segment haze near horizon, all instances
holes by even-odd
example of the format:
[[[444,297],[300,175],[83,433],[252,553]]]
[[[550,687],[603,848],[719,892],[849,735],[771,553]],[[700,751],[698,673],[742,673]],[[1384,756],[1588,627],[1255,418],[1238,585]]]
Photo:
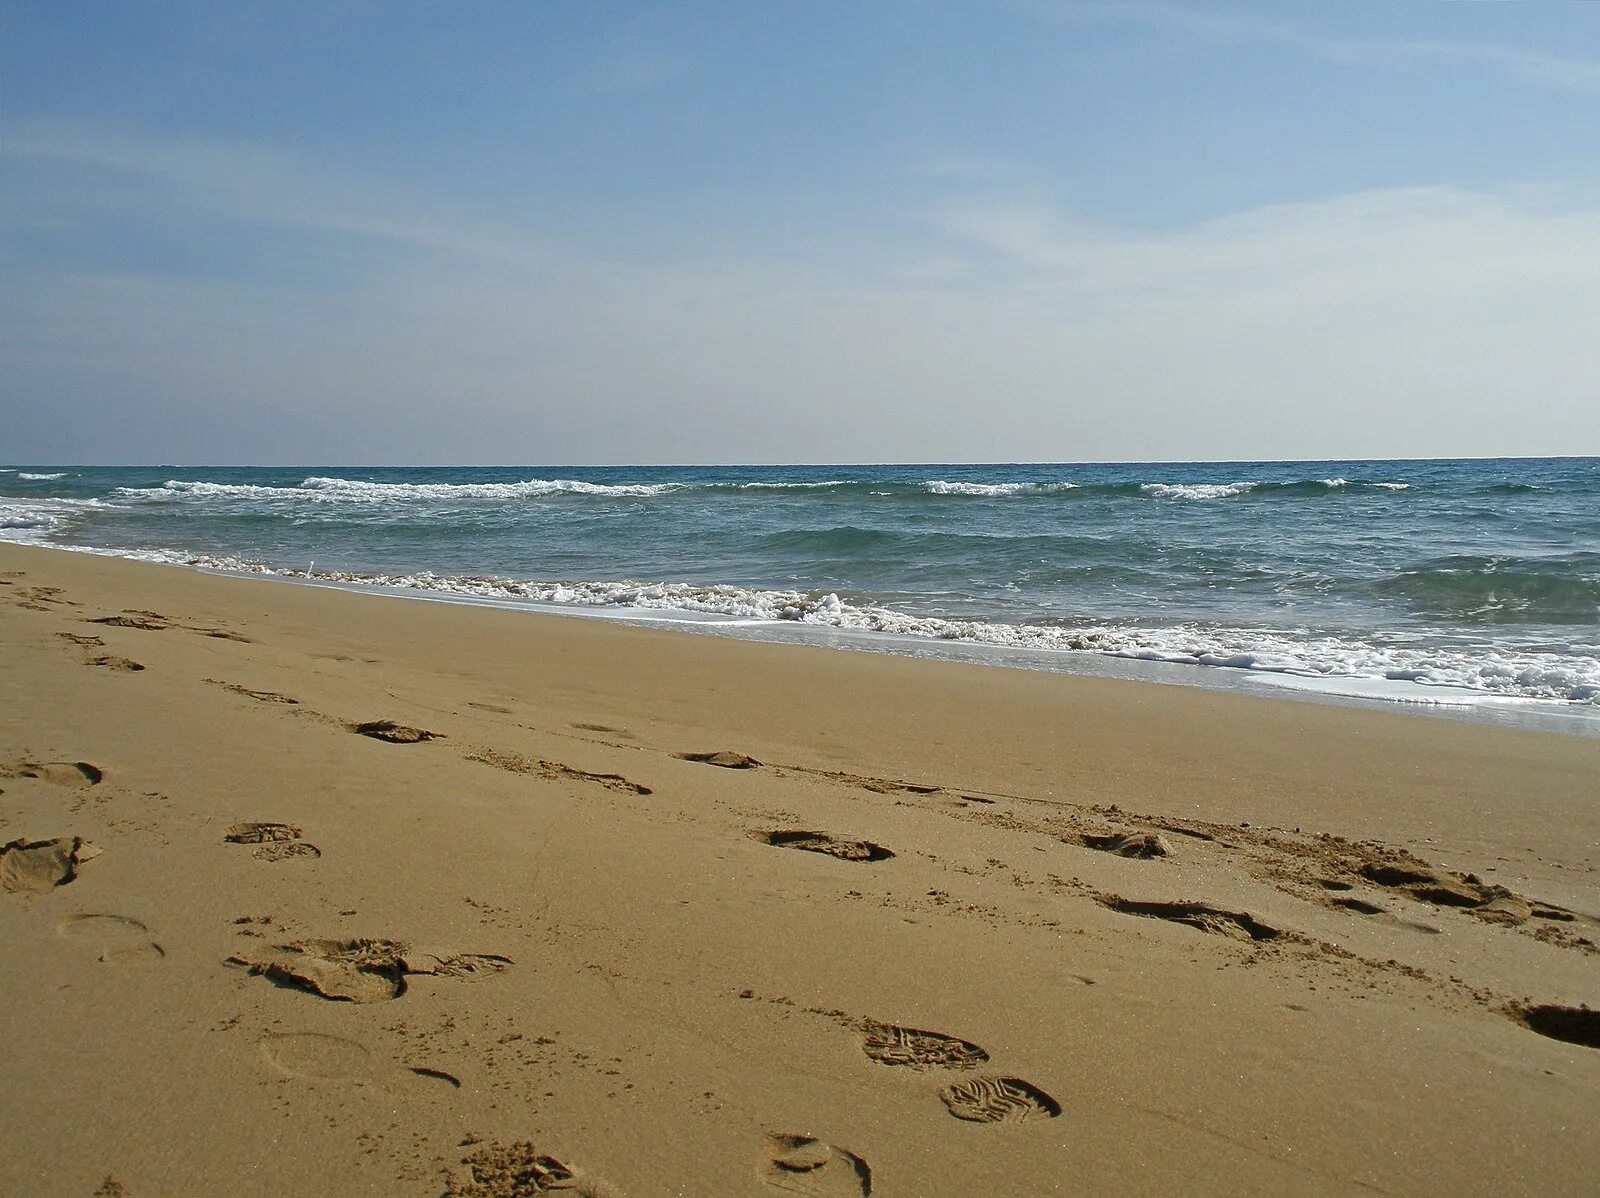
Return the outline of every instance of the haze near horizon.
[[[1600,11],[1591,6],[1044,3],[773,7],[702,4],[607,7],[161,4],[128,9],[13,3],[0,18],[0,382],[8,412],[1,456],[14,462],[453,463],[1127,461],[1600,454],[1600,188]]]

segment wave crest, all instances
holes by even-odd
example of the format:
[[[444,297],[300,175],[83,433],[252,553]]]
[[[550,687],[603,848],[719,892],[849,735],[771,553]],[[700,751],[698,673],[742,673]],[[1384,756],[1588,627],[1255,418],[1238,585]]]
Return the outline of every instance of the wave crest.
[[[1006,496],[1056,494],[1079,489],[1078,485],[1067,481],[1037,483],[1033,482],[1007,482],[991,484],[938,480],[930,480],[921,484],[923,490],[930,494],[981,497],[1002,497]]]
[[[1600,704],[1600,655],[1557,655],[1517,648],[1465,648],[1392,646],[1329,636],[1293,637],[1260,629],[1235,629],[1188,624],[1166,627],[1060,627],[968,621],[914,615],[879,606],[853,603],[833,592],[749,589],[737,586],[663,582],[518,580],[484,576],[449,576],[425,572],[403,575],[277,569],[246,560],[156,552],[128,555],[179,564],[354,585],[420,591],[478,599],[709,615],[744,624],[795,622],[857,632],[1019,649],[1088,652],[1118,657],[1313,678],[1340,678],[1402,681],[1464,695]]]

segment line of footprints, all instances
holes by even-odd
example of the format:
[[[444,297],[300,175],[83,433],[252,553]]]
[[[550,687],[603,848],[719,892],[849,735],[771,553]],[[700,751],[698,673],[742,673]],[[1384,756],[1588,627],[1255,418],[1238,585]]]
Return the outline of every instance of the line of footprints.
[[[472,978],[498,973],[513,964],[507,956],[414,948],[394,941],[367,939],[307,939],[239,951],[225,962],[281,986],[333,1000],[360,1004],[393,1000],[405,993],[408,977]],[[457,1089],[461,1081],[444,1071],[385,1062],[356,1041],[309,1032],[267,1032],[258,1042],[266,1063],[280,1073],[303,1079],[388,1087],[436,1083]],[[769,1188],[823,1198],[872,1194],[872,1172],[864,1157],[808,1134],[770,1133],[759,1155],[757,1174]],[[956,1036],[828,1013],[857,1030],[862,1053],[881,1065],[918,1071],[972,1071],[990,1059],[984,1048]],[[1019,1077],[977,1074],[942,1085],[937,1094],[952,1117],[981,1124],[1012,1124],[1060,1115],[1060,1103],[1036,1086]],[[43,842],[16,841],[0,848],[0,874],[8,890],[43,891],[74,881],[79,865],[99,853],[95,847],[76,837]],[[113,913],[72,914],[58,923],[57,934],[89,947],[103,962],[126,965],[160,960],[166,954],[142,922]],[[569,1190],[577,1175],[568,1167],[523,1143],[489,1146],[462,1161],[472,1174],[461,1194],[473,1193],[480,1171],[498,1173],[514,1158],[528,1157],[523,1175],[540,1179],[534,1193],[550,1188]],[[224,842],[251,848],[253,856],[264,861],[313,860],[322,854],[293,824],[245,821],[226,828]],[[824,832],[752,832],[763,843],[860,861],[877,861],[894,855],[877,845],[835,838]],[[26,763],[0,771],[9,777],[26,777],[69,788],[95,787],[102,781],[102,770],[86,762]],[[245,927],[241,935],[261,936],[254,927]],[[235,923],[252,924],[271,920],[240,919]]]

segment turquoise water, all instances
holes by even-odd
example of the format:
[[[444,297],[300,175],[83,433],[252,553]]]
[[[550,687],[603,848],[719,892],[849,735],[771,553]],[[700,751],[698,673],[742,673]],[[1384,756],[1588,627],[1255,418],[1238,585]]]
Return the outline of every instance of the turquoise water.
[[[464,596],[717,621],[760,635],[763,628],[832,630],[913,642],[994,646],[1051,658],[1067,670],[1087,655],[1249,671],[1292,679],[1359,679],[1394,692],[1600,706],[1600,458],[1375,462],[744,467],[255,468],[15,466],[0,474],[0,537],[164,560]]]

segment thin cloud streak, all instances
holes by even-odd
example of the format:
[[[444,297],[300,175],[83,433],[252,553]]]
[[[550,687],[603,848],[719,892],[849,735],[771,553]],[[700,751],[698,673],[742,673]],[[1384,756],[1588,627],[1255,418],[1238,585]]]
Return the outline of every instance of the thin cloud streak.
[[[399,189],[345,177],[277,149],[244,143],[154,138],[86,125],[44,120],[13,121],[0,145],[0,158],[50,160],[98,168],[106,174],[103,186],[114,197],[119,174],[153,181],[167,188],[172,198],[186,207],[235,219],[375,239],[406,247],[510,265],[538,266],[546,262],[549,251],[534,239],[513,231],[497,230],[485,221],[439,216]]]
[[[1328,62],[1401,64],[1419,61],[1451,61],[1480,64],[1525,84],[1590,95],[1600,95],[1600,60],[1563,57],[1492,44],[1426,39],[1357,39],[1320,36],[1291,25],[1215,10],[1204,10],[1133,1],[1052,6],[1047,11],[1057,19],[1128,22],[1165,29],[1179,29],[1204,36],[1239,41],[1261,41],[1292,48]]]

